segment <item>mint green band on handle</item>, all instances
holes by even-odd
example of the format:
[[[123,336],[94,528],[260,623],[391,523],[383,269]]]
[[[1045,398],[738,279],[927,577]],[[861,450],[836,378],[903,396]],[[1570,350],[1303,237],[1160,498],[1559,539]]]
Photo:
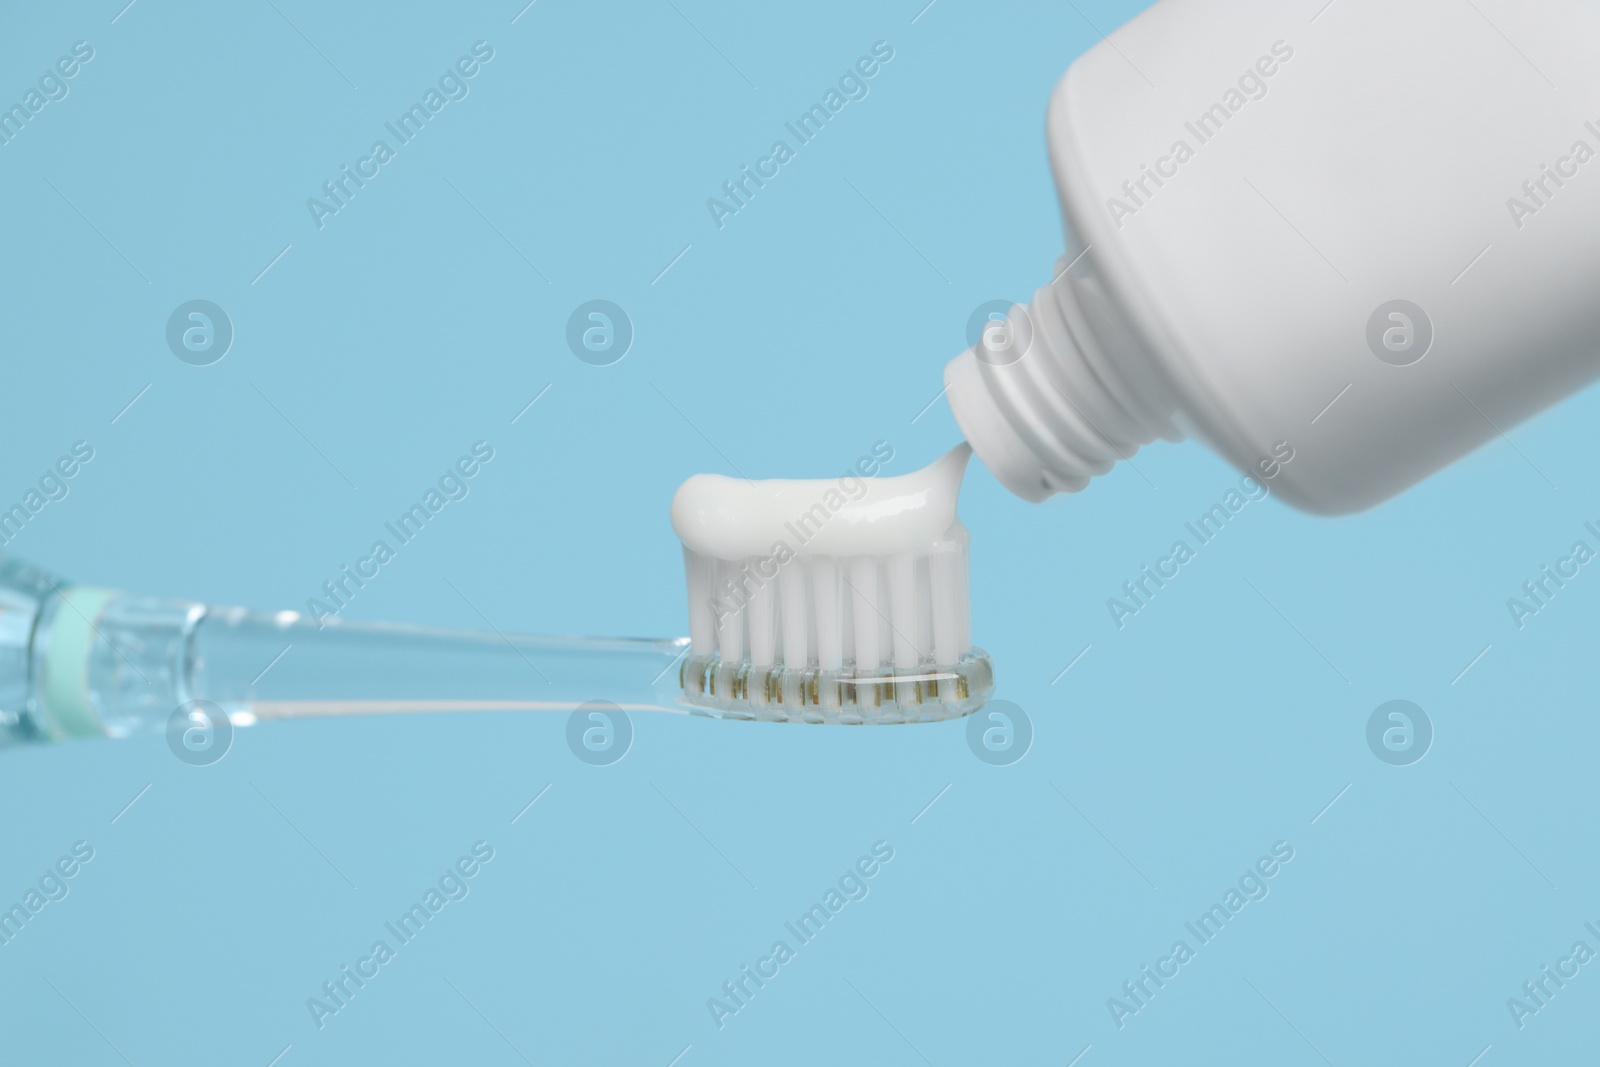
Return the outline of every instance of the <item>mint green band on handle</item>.
[[[54,733],[71,737],[104,736],[105,729],[89,700],[87,692],[87,672],[90,649],[96,636],[95,623],[108,602],[118,594],[112,590],[87,586],[72,586],[61,593],[63,602],[55,613],[41,678],[40,693],[43,713]]]

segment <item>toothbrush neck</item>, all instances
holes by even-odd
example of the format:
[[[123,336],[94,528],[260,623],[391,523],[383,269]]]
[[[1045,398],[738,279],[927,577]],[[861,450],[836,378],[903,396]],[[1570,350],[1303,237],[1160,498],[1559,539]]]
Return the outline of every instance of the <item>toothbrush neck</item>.
[[[1009,489],[1028,500],[1041,501],[1058,492],[1078,492],[1094,477],[1158,438],[1177,440],[1182,436],[1173,421],[1177,406],[1150,353],[1099,279],[1092,252],[1058,261],[1055,280],[1038,290],[1029,306],[1013,305],[1003,325],[997,320],[980,341],[948,364],[945,374],[949,401],[959,426],[981,461]]]
[[[542,636],[333,620],[320,627],[306,618],[215,608],[195,630],[196,665],[188,677],[193,697],[212,701],[230,714],[262,719],[386,712],[572,710],[595,700],[618,705],[624,710],[679,710],[679,662],[688,642],[680,640]]]
[[[195,702],[239,725],[264,719],[388,712],[572,710],[595,700],[631,710],[689,710],[681,704],[679,668],[688,641],[537,636],[332,620],[322,626],[294,612],[264,613],[60,583],[13,561],[0,560],[0,745],[17,742],[170,731],[175,717]]]

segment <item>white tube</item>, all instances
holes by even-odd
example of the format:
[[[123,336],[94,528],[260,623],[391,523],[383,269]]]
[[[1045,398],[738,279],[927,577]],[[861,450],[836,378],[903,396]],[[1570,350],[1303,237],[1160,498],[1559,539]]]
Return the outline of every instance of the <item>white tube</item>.
[[[1573,0],[1475,7],[1448,0],[1320,5],[1266,0],[1163,0],[1076,61],[1059,85],[1049,106],[1048,138],[1070,239],[1056,280],[1011,314],[998,343],[980,343],[947,366],[950,405],[973,450],[1006,486],[1030,500],[1074,490],[1153,439],[1193,433],[1303,509],[1348,513],[1381,502],[1592,380],[1600,371],[1600,53],[1600,14]]]

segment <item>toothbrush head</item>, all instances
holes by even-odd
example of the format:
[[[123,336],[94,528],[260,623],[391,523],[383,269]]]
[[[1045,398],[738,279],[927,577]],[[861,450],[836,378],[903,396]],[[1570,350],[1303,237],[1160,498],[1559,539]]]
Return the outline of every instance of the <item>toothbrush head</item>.
[[[684,545],[692,645],[680,671],[684,701],[696,712],[724,718],[822,723],[875,724],[934,721],[969,715],[991,698],[994,680],[988,655],[971,645],[968,585],[968,532],[956,516],[956,499],[970,450],[964,443],[922,470],[898,477],[862,478],[852,471],[837,479],[750,481],[716,475],[694,475],[674,496],[671,520]]]

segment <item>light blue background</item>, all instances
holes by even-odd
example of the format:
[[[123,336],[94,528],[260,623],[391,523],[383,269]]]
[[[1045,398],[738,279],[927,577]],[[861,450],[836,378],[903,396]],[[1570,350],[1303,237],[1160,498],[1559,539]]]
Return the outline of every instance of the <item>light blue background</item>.
[[[277,725],[245,731],[215,767],[181,765],[159,736],[0,753],[0,899],[15,900],[74,840],[92,841],[95,858],[0,956],[0,1051],[7,1063],[575,1063],[1069,1063],[1446,1064],[1540,1064],[1592,1055],[1600,1012],[1600,967],[1590,966],[1519,1033],[1504,1003],[1600,919],[1594,789],[1594,619],[1600,580],[1585,571],[1519,633],[1504,602],[1600,518],[1592,389],[1372,513],[1330,522],[1256,502],[1120,632],[1104,603],[1239,477],[1197,444],[1155,446],[1074,497],[1029,506],[974,466],[961,505],[973,535],[974,631],[1037,732],[1021,763],[991,768],[968,751],[965,724],[842,731],[641,716],[626,760],[595,769],[567,751],[563,716],[453,716]],[[449,578],[504,630],[667,635],[684,630],[681,560],[665,512],[677,482],[697,470],[826,475],[887,440],[898,472],[926,463],[959,438],[943,400],[919,418],[978,303],[1032,295],[1062,247],[1042,132],[1044,100],[1070,61],[1144,4],[813,3],[782,8],[697,0],[522,4],[344,5],[102,2],[16,8],[0,19],[0,99],[9,104],[79,39],[96,57],[0,154],[5,223],[0,308],[9,379],[0,437],[0,497],[9,503],[78,438],[97,456],[9,549],[75,580],[253,607],[297,607],[477,438],[498,450],[471,493],[359,596],[349,617],[477,625]],[[478,839],[496,850],[470,890],[319,1032],[304,1003]],[[704,203],[880,39],[896,52],[869,88],[719,233]],[[719,1032],[705,1004],[877,840],[896,850],[871,887]],[[496,55],[430,126],[319,232],[304,204],[480,38]],[[1296,859],[1120,1032],[1105,1005],[1278,840]],[[167,314],[197,296],[227,308],[238,336],[220,364],[192,368],[165,348]],[[565,347],[568,312],[597,296],[627,308],[638,336],[622,363],[596,369]],[[1366,748],[1367,716],[1392,697],[1425,707],[1438,735],[1420,764],[1389,767]]]

